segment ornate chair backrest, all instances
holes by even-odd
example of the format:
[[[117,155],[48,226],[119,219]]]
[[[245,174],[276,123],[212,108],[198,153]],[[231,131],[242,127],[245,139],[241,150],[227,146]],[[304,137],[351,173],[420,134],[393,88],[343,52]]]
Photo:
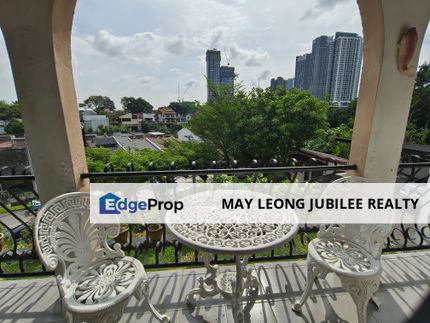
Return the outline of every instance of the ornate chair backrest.
[[[379,259],[383,248],[388,236],[391,234],[392,228],[392,224],[322,224],[316,237],[321,238],[338,238],[355,242],[364,247],[375,259]],[[376,182],[363,177],[347,176],[334,181],[331,183],[369,183]]]
[[[117,236],[119,232],[119,224],[106,226],[101,224],[90,224],[90,197],[89,193],[74,192],[65,194],[52,199],[45,204],[37,214],[34,231],[34,238],[36,250],[44,266],[49,270],[55,270],[56,274],[65,277],[72,277],[83,269],[88,267],[95,263],[104,259],[111,259],[125,256],[119,244],[114,245],[114,250],[109,247],[107,241],[108,236]]]

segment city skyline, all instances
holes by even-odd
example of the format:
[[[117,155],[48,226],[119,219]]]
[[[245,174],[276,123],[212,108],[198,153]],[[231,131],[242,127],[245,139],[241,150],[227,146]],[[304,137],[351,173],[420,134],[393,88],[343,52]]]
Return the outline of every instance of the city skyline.
[[[347,106],[351,101],[357,97],[360,78],[363,52],[363,39],[358,34],[338,31],[334,37],[323,35],[316,38],[312,41],[312,52],[303,54],[296,57],[295,83],[297,88],[304,90],[309,90],[311,94],[322,100],[327,94],[332,103],[338,106]]]
[[[259,84],[263,87],[269,86],[271,78],[279,76],[290,78],[294,76],[295,55],[310,51],[311,40],[321,35],[333,35],[339,30],[361,33],[361,23],[356,2],[303,0],[300,7],[293,3],[270,0],[256,3],[244,0],[209,0],[202,3],[196,0],[156,0],[145,3],[136,0],[112,1],[90,0],[77,3],[72,40],[73,67],[78,103],[91,95],[105,95],[111,97],[119,108],[119,99],[124,96],[143,97],[155,106],[165,106],[171,101],[177,101],[179,84],[182,92],[186,92],[185,100],[206,101],[205,58],[206,47],[202,43],[217,47],[226,54],[239,75],[238,80],[248,89]],[[15,91],[4,41],[1,35],[0,40],[0,99],[11,101],[16,99]],[[430,37],[427,32],[419,62],[430,61]]]

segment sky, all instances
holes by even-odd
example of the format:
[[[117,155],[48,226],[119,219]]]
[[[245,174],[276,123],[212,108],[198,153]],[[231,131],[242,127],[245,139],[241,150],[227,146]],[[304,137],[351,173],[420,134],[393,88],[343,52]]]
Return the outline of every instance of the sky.
[[[362,33],[361,23],[356,0],[306,0],[296,1],[274,0],[97,0],[77,0],[72,35],[72,60],[78,102],[82,102],[90,95],[108,95],[119,108],[122,96],[142,97],[156,107],[164,106],[179,99],[206,101],[205,60],[205,50],[214,47],[222,51],[222,65],[228,62],[235,67],[238,79],[248,89],[254,86],[268,87],[272,77],[294,78],[295,56],[311,51],[312,40],[321,35],[333,35],[337,31]],[[17,99],[4,40],[0,35],[0,100],[12,101]],[[427,31],[419,62],[430,61],[430,32]]]

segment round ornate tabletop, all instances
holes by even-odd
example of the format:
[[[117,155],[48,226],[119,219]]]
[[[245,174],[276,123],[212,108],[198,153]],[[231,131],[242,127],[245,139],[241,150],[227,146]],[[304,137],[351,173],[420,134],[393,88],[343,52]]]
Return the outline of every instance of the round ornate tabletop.
[[[205,221],[210,223],[177,223],[170,223],[167,220],[167,226],[175,237],[182,243],[190,247],[206,252],[214,254],[249,255],[259,252],[270,250],[287,243],[294,237],[298,230],[299,226],[296,220],[291,223],[258,223],[258,220],[251,223],[222,223],[222,218],[230,215],[227,210],[223,214],[219,215],[220,223],[213,223],[213,221]],[[207,196],[215,197],[213,192],[201,192],[184,198],[183,200],[201,198]],[[201,214],[192,214],[189,218],[194,218],[197,216],[201,218],[208,216],[203,210]],[[298,219],[292,210],[288,210],[291,219]],[[269,197],[268,195],[259,193],[252,193],[260,197]],[[215,214],[210,214],[209,216],[215,216]],[[183,219],[187,219],[186,214]]]

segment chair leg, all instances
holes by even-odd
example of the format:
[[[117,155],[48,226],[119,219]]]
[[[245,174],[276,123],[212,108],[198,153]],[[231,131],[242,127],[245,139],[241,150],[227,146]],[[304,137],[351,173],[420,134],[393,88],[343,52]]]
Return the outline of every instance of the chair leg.
[[[149,290],[149,284],[147,280],[143,280],[140,286],[136,292],[135,296],[140,300],[145,297],[145,300],[149,307],[152,314],[161,322],[166,323],[170,322],[170,317],[166,316],[168,315],[163,315],[155,308],[150,299]]]
[[[306,286],[300,300],[296,301],[292,307],[292,310],[301,313],[301,308],[307,299],[310,293],[315,280],[317,277],[316,267],[310,263],[308,260],[307,269],[307,277]]]
[[[377,290],[379,286],[380,279],[378,275],[378,277],[371,279],[361,279],[346,277],[340,277],[342,285],[345,290],[349,292],[355,303],[357,308],[358,319],[358,323],[367,323],[367,312],[368,304],[373,295]]]

